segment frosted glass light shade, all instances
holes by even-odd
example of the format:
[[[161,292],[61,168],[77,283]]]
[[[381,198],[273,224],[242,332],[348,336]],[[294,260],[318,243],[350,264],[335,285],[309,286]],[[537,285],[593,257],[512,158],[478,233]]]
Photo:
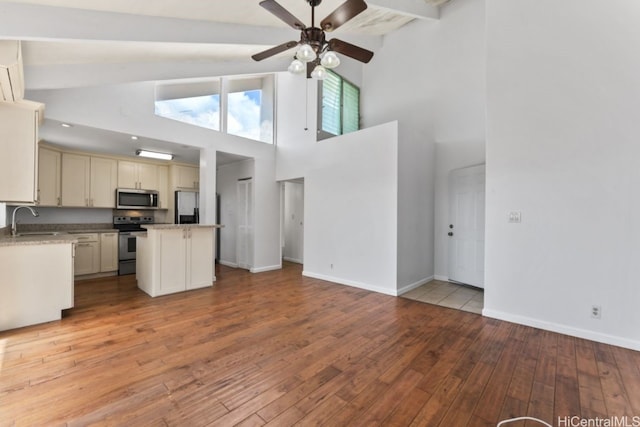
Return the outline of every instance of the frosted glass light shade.
[[[306,63],[316,59],[317,56],[316,53],[310,45],[306,44],[302,44],[298,50],[297,49],[296,58],[299,60]]]
[[[340,60],[338,56],[332,51],[327,51],[323,56],[321,60],[321,65],[326,68],[328,69],[332,69],[340,65]]]
[[[327,76],[327,72],[325,68],[321,65],[317,65],[312,72],[311,75],[314,79],[320,80],[324,80]]]
[[[304,63],[298,59],[294,59],[288,68],[288,71],[293,74],[301,74],[306,71],[306,67]]]

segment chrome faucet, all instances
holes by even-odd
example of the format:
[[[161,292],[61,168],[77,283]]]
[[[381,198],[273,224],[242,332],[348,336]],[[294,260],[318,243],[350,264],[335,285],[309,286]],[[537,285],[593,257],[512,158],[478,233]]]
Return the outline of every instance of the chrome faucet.
[[[39,213],[31,207],[30,206],[26,206],[22,205],[24,206],[18,206],[13,210],[12,217],[12,223],[11,234],[14,238],[17,234],[17,230],[16,215],[17,211],[21,209],[21,208],[25,208],[29,210],[34,217],[38,217]]]

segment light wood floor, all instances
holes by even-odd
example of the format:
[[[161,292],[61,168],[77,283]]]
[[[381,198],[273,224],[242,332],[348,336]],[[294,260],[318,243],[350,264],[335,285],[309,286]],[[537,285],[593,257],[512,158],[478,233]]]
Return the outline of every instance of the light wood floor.
[[[585,417],[640,415],[640,353],[489,319],[474,314],[301,277],[300,266],[287,264],[282,271],[256,274],[220,267],[215,288],[151,299],[136,288],[131,276],[82,282],[76,285],[76,306],[62,321],[0,333],[0,425],[119,425],[134,426],[266,425],[391,426],[495,426],[498,420],[529,414],[555,424],[558,416],[579,415]]]

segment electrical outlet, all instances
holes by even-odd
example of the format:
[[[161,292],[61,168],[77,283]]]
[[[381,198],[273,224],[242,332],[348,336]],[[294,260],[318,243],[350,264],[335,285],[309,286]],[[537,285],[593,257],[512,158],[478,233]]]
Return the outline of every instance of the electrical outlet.
[[[601,310],[602,312],[601,306],[595,305],[593,305],[591,309],[591,317],[594,319],[601,319]]]
[[[521,212],[519,211],[510,211],[508,215],[508,222],[511,223],[521,223]]]

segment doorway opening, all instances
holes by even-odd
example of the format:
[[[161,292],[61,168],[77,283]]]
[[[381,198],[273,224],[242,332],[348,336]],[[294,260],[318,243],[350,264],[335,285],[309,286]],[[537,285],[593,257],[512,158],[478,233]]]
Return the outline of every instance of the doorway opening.
[[[283,260],[300,264],[304,264],[304,178],[282,182],[281,190],[281,199],[282,203],[281,208],[282,215],[281,230],[281,251]]]

